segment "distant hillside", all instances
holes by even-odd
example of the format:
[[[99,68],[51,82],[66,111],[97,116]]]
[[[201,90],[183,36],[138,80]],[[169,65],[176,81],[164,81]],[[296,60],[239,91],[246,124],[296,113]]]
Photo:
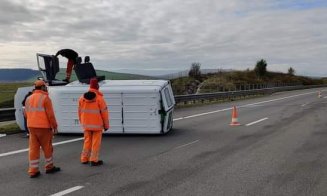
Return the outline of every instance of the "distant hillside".
[[[40,72],[36,70],[26,69],[0,69],[0,82],[30,82],[36,80],[36,78],[41,76]],[[132,74],[118,73],[106,71],[97,70],[97,75],[105,75],[107,80],[129,80],[150,79],[154,79],[154,77],[149,76],[145,76]],[[65,69],[60,69],[60,71],[57,75],[56,78],[61,80],[65,78]],[[77,78],[74,71],[73,71],[71,79],[71,81],[77,80]]]
[[[0,69],[0,82],[14,82],[23,81],[27,81],[31,78],[35,78],[39,75],[39,71],[34,70],[30,69]]]
[[[162,75],[157,76],[155,77],[165,79],[169,80],[178,78],[187,77],[188,77],[189,73],[189,70],[183,70],[185,71],[181,71],[174,73],[173,73]],[[201,74],[211,74],[223,72],[230,72],[234,70],[229,69],[201,69]]]
[[[199,93],[210,93],[222,91],[235,90],[235,91],[249,89],[257,88],[261,88],[262,85],[272,87],[286,86],[293,85],[318,85],[327,83],[327,79],[321,78],[313,78],[302,76],[290,75],[285,73],[273,72],[267,72],[265,76],[259,77],[256,74],[253,70],[248,70],[246,71],[229,71],[213,73],[203,74],[197,79],[190,77],[182,77],[171,80],[173,90],[175,95],[179,95]]]

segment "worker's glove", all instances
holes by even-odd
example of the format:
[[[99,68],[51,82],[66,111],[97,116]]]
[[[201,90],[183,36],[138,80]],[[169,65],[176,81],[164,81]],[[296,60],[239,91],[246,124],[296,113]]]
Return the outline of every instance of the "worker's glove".
[[[104,129],[105,133],[108,129]]]

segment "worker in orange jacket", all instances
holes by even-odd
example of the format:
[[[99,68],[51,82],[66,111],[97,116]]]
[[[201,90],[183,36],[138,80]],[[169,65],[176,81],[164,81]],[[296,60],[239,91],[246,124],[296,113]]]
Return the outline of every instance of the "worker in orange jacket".
[[[98,166],[103,164],[103,161],[98,159],[101,144],[102,136],[102,130],[107,131],[109,128],[109,114],[106,102],[103,97],[103,94],[99,91],[99,87],[98,82],[96,78],[90,80],[90,87],[88,92],[84,93],[84,95],[80,97],[78,110],[79,120],[84,130],[84,143],[83,148],[80,159],[82,164],[86,164],[90,163],[91,166]]]
[[[46,162],[45,169],[47,174],[54,173],[60,171],[60,167],[55,167],[53,163],[53,149],[52,142],[53,134],[57,133],[57,124],[56,119],[54,114],[51,100],[48,95],[47,90],[46,84],[42,80],[38,80],[34,83],[35,87],[33,94],[28,97],[25,103],[25,111],[27,118],[27,126],[30,132],[29,143],[29,167],[28,172],[31,178],[35,178],[40,175],[39,166],[40,151],[40,147],[42,147]]]

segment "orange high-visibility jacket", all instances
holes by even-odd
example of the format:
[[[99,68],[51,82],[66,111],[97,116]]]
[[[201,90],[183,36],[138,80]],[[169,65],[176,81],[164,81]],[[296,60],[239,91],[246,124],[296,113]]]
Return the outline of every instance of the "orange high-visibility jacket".
[[[109,129],[109,114],[108,110],[107,105],[103,97],[103,95],[100,91],[93,89],[89,89],[89,91],[84,94],[84,95],[80,97],[79,101],[79,105],[78,112],[80,122],[84,130],[89,131],[101,131],[104,129]]]
[[[53,109],[51,100],[48,95],[48,93],[41,90],[35,90],[32,95],[27,98],[25,105],[25,111],[27,119],[27,127],[38,128],[51,128],[55,129],[57,128],[57,124]]]

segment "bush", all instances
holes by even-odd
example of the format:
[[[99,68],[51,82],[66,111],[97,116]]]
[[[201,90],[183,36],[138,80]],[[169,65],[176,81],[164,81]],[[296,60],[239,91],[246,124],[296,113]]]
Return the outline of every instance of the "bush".
[[[201,80],[201,73],[200,69],[201,65],[200,63],[192,63],[189,73],[188,72],[189,77],[192,77],[198,80]]]
[[[254,70],[257,75],[257,76],[262,77],[266,75],[267,71],[267,62],[263,59],[259,60],[261,61],[257,61],[256,65]]]
[[[175,95],[179,95],[192,94],[196,92],[196,90],[194,90],[194,85],[196,85],[196,86],[201,83],[193,78],[186,77],[182,77],[177,79],[171,80],[172,87],[174,94]]]

